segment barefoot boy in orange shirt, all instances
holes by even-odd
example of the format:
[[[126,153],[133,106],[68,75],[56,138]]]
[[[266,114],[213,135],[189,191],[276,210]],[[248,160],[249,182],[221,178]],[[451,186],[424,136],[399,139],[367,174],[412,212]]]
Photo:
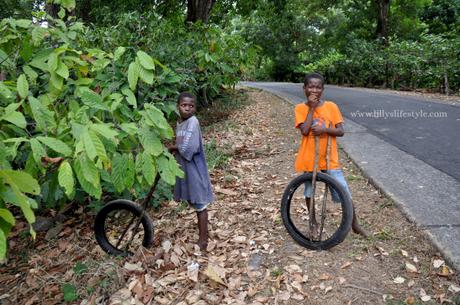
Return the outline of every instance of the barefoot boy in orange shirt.
[[[343,122],[343,118],[337,105],[330,101],[321,100],[321,96],[324,90],[324,79],[322,75],[317,73],[312,73],[305,76],[303,89],[308,101],[304,103],[296,105],[295,110],[295,125],[303,135],[295,163],[295,169],[299,172],[312,172],[314,166],[315,144],[314,136],[319,136],[319,152],[318,169],[323,171],[327,170],[325,153],[327,149],[327,135],[331,137],[330,160],[330,165],[328,173],[340,182],[340,183],[349,194],[351,199],[351,194],[343,175],[339,161],[336,138],[344,136]],[[352,231],[367,238],[366,233],[359,224],[354,207],[353,208],[353,216]],[[311,183],[306,185],[305,196],[307,207],[310,208],[310,200],[312,189]],[[314,208],[311,214],[313,227],[317,227],[314,210]],[[332,197],[334,201],[339,200],[338,195],[332,192]]]

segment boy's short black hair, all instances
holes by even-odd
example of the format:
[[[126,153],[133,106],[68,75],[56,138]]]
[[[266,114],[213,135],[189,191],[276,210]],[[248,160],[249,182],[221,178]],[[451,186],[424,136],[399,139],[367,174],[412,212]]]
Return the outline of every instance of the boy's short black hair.
[[[179,96],[177,102],[178,104],[181,100],[181,99],[185,98],[189,98],[194,100],[195,101],[196,101],[196,97],[192,94],[189,92],[181,92]]]
[[[319,73],[313,72],[315,73],[310,73],[305,76],[304,81],[304,82],[305,87],[311,79],[317,79],[321,80],[323,87],[325,83],[324,77]]]

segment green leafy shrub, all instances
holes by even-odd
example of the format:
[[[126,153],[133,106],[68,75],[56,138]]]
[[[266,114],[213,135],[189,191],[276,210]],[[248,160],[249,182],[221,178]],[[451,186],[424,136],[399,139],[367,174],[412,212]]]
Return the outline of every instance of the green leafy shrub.
[[[150,186],[158,173],[165,182],[171,185],[175,183],[175,177],[183,175],[174,158],[163,146],[162,140],[173,138],[173,131],[165,117],[174,110],[174,105],[167,102],[167,96],[160,98],[151,95],[152,88],[161,87],[166,79],[175,77],[175,73],[145,52],[132,48],[118,47],[112,52],[86,47],[83,43],[87,29],[80,22],[66,24],[61,20],[49,20],[49,27],[44,27],[26,20],[2,19],[0,23],[0,67],[4,80],[0,81],[0,149],[1,153],[0,176],[2,231],[0,238],[0,249],[7,248],[4,239],[13,223],[8,205],[15,204],[20,206],[29,224],[34,222],[32,208],[61,206],[65,202],[79,197],[99,199],[125,193],[138,197]],[[33,194],[33,198],[25,197],[23,192]],[[24,173],[9,169],[23,169]],[[41,191],[33,177],[41,184]],[[37,187],[30,188],[34,180]]]

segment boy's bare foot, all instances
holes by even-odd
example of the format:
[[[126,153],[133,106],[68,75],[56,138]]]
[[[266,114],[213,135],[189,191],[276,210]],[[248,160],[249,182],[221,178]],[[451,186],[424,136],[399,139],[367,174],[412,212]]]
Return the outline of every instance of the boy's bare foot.
[[[367,238],[369,236],[367,232],[358,224],[357,223],[353,223],[352,226],[352,231],[356,234],[363,236],[361,237]]]
[[[207,251],[208,244],[207,241],[200,241],[200,239],[197,243],[197,244],[199,247],[201,252],[203,253]]]

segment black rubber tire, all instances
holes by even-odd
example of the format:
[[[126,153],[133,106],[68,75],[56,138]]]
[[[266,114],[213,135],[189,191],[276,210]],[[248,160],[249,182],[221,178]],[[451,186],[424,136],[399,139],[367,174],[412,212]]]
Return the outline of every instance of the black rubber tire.
[[[119,210],[124,210],[132,214],[136,217],[140,217],[142,213],[142,208],[137,204],[131,201],[122,199],[118,199],[107,203],[98,213],[95,218],[94,227],[95,237],[97,242],[106,253],[113,255],[120,255],[124,256],[132,254],[131,252],[124,249],[116,248],[109,240],[106,234],[106,225],[107,217],[111,212]],[[151,246],[153,242],[154,230],[153,222],[145,212],[140,223],[143,225],[138,228],[143,231],[144,235],[142,245],[147,248]]]
[[[311,240],[311,239],[300,232],[296,227],[291,218],[290,212],[292,195],[294,195],[295,191],[307,181],[312,181],[312,173],[305,173],[292,180],[286,188],[283,195],[281,203],[281,214],[284,225],[291,236],[297,243],[306,248],[314,250],[324,250],[332,248],[343,241],[350,230],[352,223],[353,211],[352,200],[348,194],[339,183],[331,176],[321,172],[317,172],[317,182],[324,182],[329,187],[333,188],[338,194],[340,198],[342,211],[341,220],[340,224],[336,231],[327,239],[320,241]]]

